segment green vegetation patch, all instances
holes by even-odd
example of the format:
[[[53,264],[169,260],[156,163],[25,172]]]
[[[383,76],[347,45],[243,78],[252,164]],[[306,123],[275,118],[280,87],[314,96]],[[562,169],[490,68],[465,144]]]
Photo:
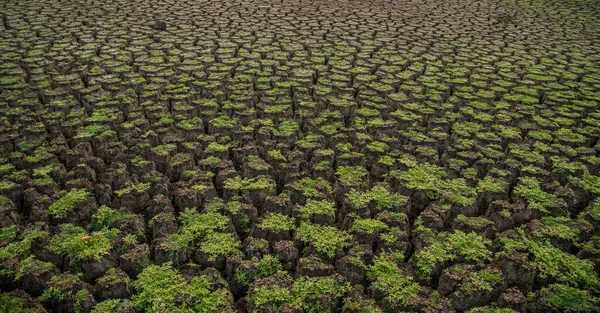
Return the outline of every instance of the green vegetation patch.
[[[360,230],[364,231],[370,234],[387,230],[389,227],[383,222],[377,219],[363,218],[357,217],[354,221],[351,228],[351,232],[356,232]]]
[[[56,253],[65,254],[70,257],[73,261],[84,260],[92,258],[96,260],[100,260],[105,255],[109,254],[112,248],[111,240],[115,239],[120,232],[118,229],[105,229],[89,233],[84,228],[71,224],[62,224],[60,227],[60,233],[53,237],[50,242],[50,250]]]
[[[143,183],[133,184],[127,187],[123,188],[119,190],[115,190],[114,193],[119,197],[132,193],[132,192],[143,193],[147,191],[151,188],[151,184],[152,183],[148,182],[147,183]]]
[[[127,299],[110,299],[98,303],[90,313],[106,313],[121,312],[125,312],[130,311],[135,309],[133,302]]]
[[[47,213],[57,218],[66,218],[69,211],[73,210],[80,204],[86,201],[91,194],[85,190],[75,188],[70,191],[65,195],[50,205]]]
[[[574,255],[565,252],[555,247],[547,239],[532,239],[526,236],[523,228],[519,228],[518,232],[520,236],[518,240],[505,237],[500,239],[503,248],[499,255],[505,254],[510,255],[519,252],[526,253],[531,256],[528,265],[535,269],[540,277],[553,279],[559,283],[596,292],[600,290],[600,280],[594,271],[594,264],[591,260],[581,259]]]
[[[263,229],[277,231],[289,231],[295,229],[295,219],[289,216],[278,213],[271,213],[266,216],[258,226]]]
[[[50,234],[46,231],[42,231],[40,223],[35,225],[31,226],[21,233],[18,233],[16,226],[5,227],[0,230],[0,243],[2,243],[0,247],[0,262],[2,262],[16,258],[28,253],[32,245],[36,240],[44,238]],[[6,271],[10,271],[8,267],[4,271],[0,270],[3,274]]]
[[[270,179],[263,175],[252,178],[244,178],[239,176],[225,180],[224,184],[224,188],[230,190],[246,192],[258,190],[274,190],[275,186],[274,182]]]
[[[216,212],[209,212],[201,214],[194,209],[188,208],[183,211],[179,218],[181,225],[177,233],[170,236],[167,241],[160,244],[171,250],[189,249],[194,242],[198,247],[198,249],[209,256],[209,261],[213,261],[219,256],[239,256],[241,244],[238,238],[231,233],[227,232],[231,226],[230,220],[225,216]]]
[[[541,187],[539,181],[534,177],[519,177],[518,183],[513,192],[515,196],[524,198],[526,200],[528,207],[547,213],[549,208],[556,204],[565,201],[560,199],[556,195],[549,193],[545,192]]]
[[[297,230],[298,235],[303,242],[313,245],[318,252],[330,257],[334,256],[348,246],[351,236],[345,232],[336,228],[337,227],[317,225],[307,222],[302,222]]]
[[[0,312],[5,313],[38,313],[41,311],[37,308],[31,308],[26,306],[25,299],[15,297],[8,293],[1,293],[0,298]]]
[[[417,282],[413,281],[412,276],[398,266],[398,262],[403,261],[403,256],[396,254],[382,254],[375,257],[372,264],[368,269],[367,274],[367,278],[371,283],[371,288],[378,290],[386,295],[386,299],[393,304],[401,303],[406,305],[412,299],[416,299],[421,290],[421,286]]]
[[[367,175],[367,170],[360,166],[341,166],[336,169],[336,174],[339,178],[339,180],[351,185],[358,184],[362,183],[363,178]]]
[[[151,313],[173,312],[182,313],[209,313],[216,312],[226,303],[227,291],[215,288],[212,282],[212,277],[208,276],[195,276],[189,282],[175,269],[168,262],[161,265],[151,265],[147,267],[141,272],[133,283],[136,291],[132,298],[136,310]],[[219,311],[222,312],[233,312],[231,311]]]
[[[302,276],[295,280],[292,286],[293,298],[290,305],[295,308],[300,308],[308,312],[330,312],[337,307],[337,303],[336,299],[340,299],[350,288],[350,283],[341,283],[335,280],[331,277],[310,277]],[[330,301],[323,301],[323,299],[330,299]]]
[[[319,215],[323,215],[328,216],[335,217],[336,206],[334,202],[327,200],[316,200],[308,199],[305,205],[300,206],[299,210],[300,214],[303,218],[308,218],[312,216]]]
[[[401,195],[389,191],[386,185],[377,185],[369,190],[360,192],[353,189],[346,195],[355,208],[366,208],[370,203],[374,203],[376,208],[379,210],[393,210],[407,203],[408,199]]]
[[[596,312],[600,310],[600,299],[594,296],[588,291],[579,289],[562,284],[553,284],[541,289],[541,295],[547,299],[545,300],[557,310],[564,312]]]
[[[483,265],[485,262],[490,261],[492,257],[492,252],[488,249],[492,241],[475,232],[465,233],[458,230],[451,234],[440,234],[433,238],[431,244],[415,253],[414,258],[416,264],[418,268],[418,273],[421,277],[425,277],[429,275],[437,264],[443,264],[449,261],[455,260],[460,255],[467,261],[474,262],[479,265]]]

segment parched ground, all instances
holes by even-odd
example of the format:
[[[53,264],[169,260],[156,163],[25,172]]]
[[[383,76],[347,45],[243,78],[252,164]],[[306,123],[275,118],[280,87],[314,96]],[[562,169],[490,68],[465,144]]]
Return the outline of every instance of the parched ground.
[[[259,312],[263,313],[496,312],[600,312],[600,2],[592,0],[429,0],[151,1],[129,0],[83,1],[0,1],[0,312]]]

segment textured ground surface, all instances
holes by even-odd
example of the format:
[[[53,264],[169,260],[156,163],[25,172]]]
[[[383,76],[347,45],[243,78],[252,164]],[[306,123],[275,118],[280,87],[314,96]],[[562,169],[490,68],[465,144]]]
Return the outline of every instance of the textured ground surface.
[[[600,3],[585,0],[327,1],[148,1],[130,0],[84,1],[0,1],[0,312],[342,312],[347,313],[406,312],[591,312],[600,310],[600,173]]]

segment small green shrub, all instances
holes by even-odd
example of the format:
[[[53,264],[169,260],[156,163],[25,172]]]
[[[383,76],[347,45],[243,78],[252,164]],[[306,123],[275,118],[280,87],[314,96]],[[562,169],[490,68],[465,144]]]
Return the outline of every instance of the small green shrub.
[[[91,194],[85,190],[77,189],[73,189],[64,196],[50,205],[48,209],[48,214],[53,216],[57,218],[66,218],[69,211],[75,209],[77,205],[86,201]]]
[[[98,303],[90,313],[111,313],[116,312],[129,311],[134,309],[134,303],[127,299],[110,299]]]
[[[183,313],[190,313],[194,312],[203,313],[209,313],[216,312],[219,307],[225,303],[226,299],[226,291],[216,289],[212,283],[212,277],[208,276],[195,276],[188,283],[185,279],[176,269],[172,268],[171,263],[165,263],[161,265],[151,265],[147,267],[138,275],[137,280],[132,282],[137,292],[133,295],[132,300],[137,310],[150,313],[174,312]]]
[[[131,220],[136,216],[133,214],[115,210],[107,206],[103,205],[97,211],[92,217],[92,220],[90,224],[90,230],[101,230],[105,228],[110,228],[115,227],[121,222]]]
[[[307,177],[301,179],[297,180],[290,184],[290,188],[291,187],[300,191],[305,197],[310,198],[325,198],[332,193],[332,188],[330,183],[326,180],[321,177],[314,179]]]
[[[370,203],[375,202],[375,207],[379,210],[392,210],[401,206],[406,203],[407,203],[408,199],[401,195],[390,192],[385,185],[377,185],[366,191],[360,192],[353,189],[348,193],[346,195],[355,208],[366,208]]]
[[[220,213],[212,212],[200,214],[194,208],[187,208],[180,214],[179,219],[181,223],[178,232],[170,236],[168,243],[171,247],[176,249],[183,248],[187,249],[192,243],[200,243],[208,236],[217,232],[226,231],[231,223],[228,218]],[[218,239],[224,239],[220,237],[214,237],[212,243],[213,243]]]
[[[259,225],[260,228],[269,230],[278,231],[289,231],[295,229],[295,221],[292,217],[278,213],[271,213],[266,216]]]
[[[282,305],[289,303],[293,300],[293,296],[290,290],[277,285],[263,285],[252,290],[252,294],[249,296],[249,300],[257,306],[266,305],[270,305],[276,308],[276,309],[280,309]]]
[[[551,237],[575,241],[580,233],[580,229],[578,229],[575,221],[565,216],[553,217],[545,216],[541,218],[542,225],[533,230],[532,235],[541,239]]]
[[[565,252],[555,247],[545,239],[532,239],[526,236],[522,227],[517,230],[520,236],[519,240],[504,237],[500,238],[502,249],[499,253],[500,256],[505,255],[510,255],[516,252],[523,252],[530,255],[529,266],[536,270],[540,277],[553,279],[559,283],[596,292],[600,290],[600,278],[595,274],[593,261],[585,259],[580,259],[576,256]]]
[[[47,231],[41,230],[42,224],[36,224],[26,229],[22,234],[18,234],[16,226],[6,227],[0,230],[0,240],[3,244],[0,248],[0,265],[7,261],[13,261],[24,258],[29,252],[34,241],[47,237],[49,235]],[[15,274],[9,265],[0,269],[0,274],[7,274],[5,275]]]
[[[313,245],[318,252],[330,257],[334,256],[348,245],[351,238],[351,236],[345,232],[336,228],[337,227],[317,225],[307,222],[302,222],[297,231],[298,235],[303,242]]]
[[[363,177],[367,175],[367,170],[360,166],[339,166],[336,171],[336,175],[338,175],[340,181],[353,185],[354,184],[359,184],[363,181]]]
[[[466,284],[465,289],[467,291],[475,290],[477,291],[481,291],[483,290],[491,292],[494,290],[492,285],[500,282],[502,277],[500,273],[495,273],[489,270],[485,269],[481,271],[473,273],[470,278],[469,282]]]
[[[224,184],[224,188],[230,190],[236,191],[240,191],[244,193],[248,193],[249,191],[262,190],[274,190],[275,186],[274,182],[270,179],[263,175],[252,178],[243,178],[239,176],[225,180]]]
[[[579,289],[561,284],[553,284],[541,289],[541,294],[547,297],[547,302],[553,306],[554,308],[563,312],[596,312],[600,310],[600,299],[594,296],[588,291]]]
[[[294,298],[291,302],[291,306],[295,308],[300,308],[308,312],[322,313],[332,312],[337,305],[337,301],[333,299],[340,299],[350,288],[350,283],[341,284],[333,279],[332,277],[309,277],[303,276],[294,281],[292,288]],[[321,301],[325,298],[331,300],[327,302]]]
[[[40,313],[40,310],[36,308],[26,308],[25,300],[20,298],[14,297],[7,293],[1,293],[0,298],[0,313]]]
[[[268,277],[278,272],[282,271],[282,266],[276,256],[270,255],[265,255],[259,260],[257,269],[253,273],[255,279],[260,279]]]
[[[119,197],[128,194],[132,192],[143,193],[149,190],[151,186],[151,182],[146,182],[148,183],[144,183],[134,184],[125,188],[119,190],[115,190],[114,193]]]
[[[60,233],[53,237],[50,242],[50,250],[54,252],[67,255],[74,261],[92,258],[99,260],[105,255],[109,254],[112,247],[111,240],[116,238],[120,232],[118,229],[105,229],[100,231],[96,231],[89,234],[84,228],[70,224],[62,224],[60,227]]]
[[[399,303],[406,304],[412,299],[416,299],[421,289],[420,285],[412,280],[412,278],[409,274],[398,267],[397,262],[404,258],[401,255],[389,254],[384,253],[375,257],[372,264],[368,269],[367,274],[367,278],[371,283],[371,288],[378,290],[384,293],[389,302],[395,304]]]
[[[316,200],[308,199],[305,205],[301,206],[299,210],[301,217],[305,218],[309,218],[316,215],[324,215],[328,216],[335,217],[336,206],[334,202],[327,200]]]
[[[241,252],[240,250],[241,244],[239,240],[229,233],[224,233],[214,232],[216,233],[211,233],[205,236],[199,245],[199,251],[201,251],[208,255],[209,255],[209,261],[214,261],[217,256],[241,256]]]
[[[463,256],[465,260],[474,262],[479,265],[483,265],[487,261],[491,260],[492,252],[487,249],[491,244],[490,240],[475,232],[465,233],[458,230],[451,234],[440,234],[434,238],[431,244],[415,253],[414,259],[418,268],[418,273],[421,277],[425,277],[432,272],[436,264],[441,264],[456,259],[459,255]]]
[[[534,177],[520,177],[518,183],[513,192],[515,196],[524,198],[527,202],[528,207],[538,210],[542,212],[548,212],[548,208],[561,201],[556,195],[548,193],[543,191],[538,180]]]
[[[381,221],[376,219],[364,218],[357,217],[354,221],[351,228],[351,232],[356,232],[360,230],[366,231],[367,233],[371,234],[376,232],[380,232],[388,229],[389,228],[385,223]]]

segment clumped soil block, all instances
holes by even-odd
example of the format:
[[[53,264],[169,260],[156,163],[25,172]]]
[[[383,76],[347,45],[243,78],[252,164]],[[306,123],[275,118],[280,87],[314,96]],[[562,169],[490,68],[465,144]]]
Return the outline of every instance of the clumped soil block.
[[[330,0],[233,1],[151,0],[0,0],[0,312],[106,313],[110,312],[371,313],[422,312],[600,312],[600,2],[593,0]]]

